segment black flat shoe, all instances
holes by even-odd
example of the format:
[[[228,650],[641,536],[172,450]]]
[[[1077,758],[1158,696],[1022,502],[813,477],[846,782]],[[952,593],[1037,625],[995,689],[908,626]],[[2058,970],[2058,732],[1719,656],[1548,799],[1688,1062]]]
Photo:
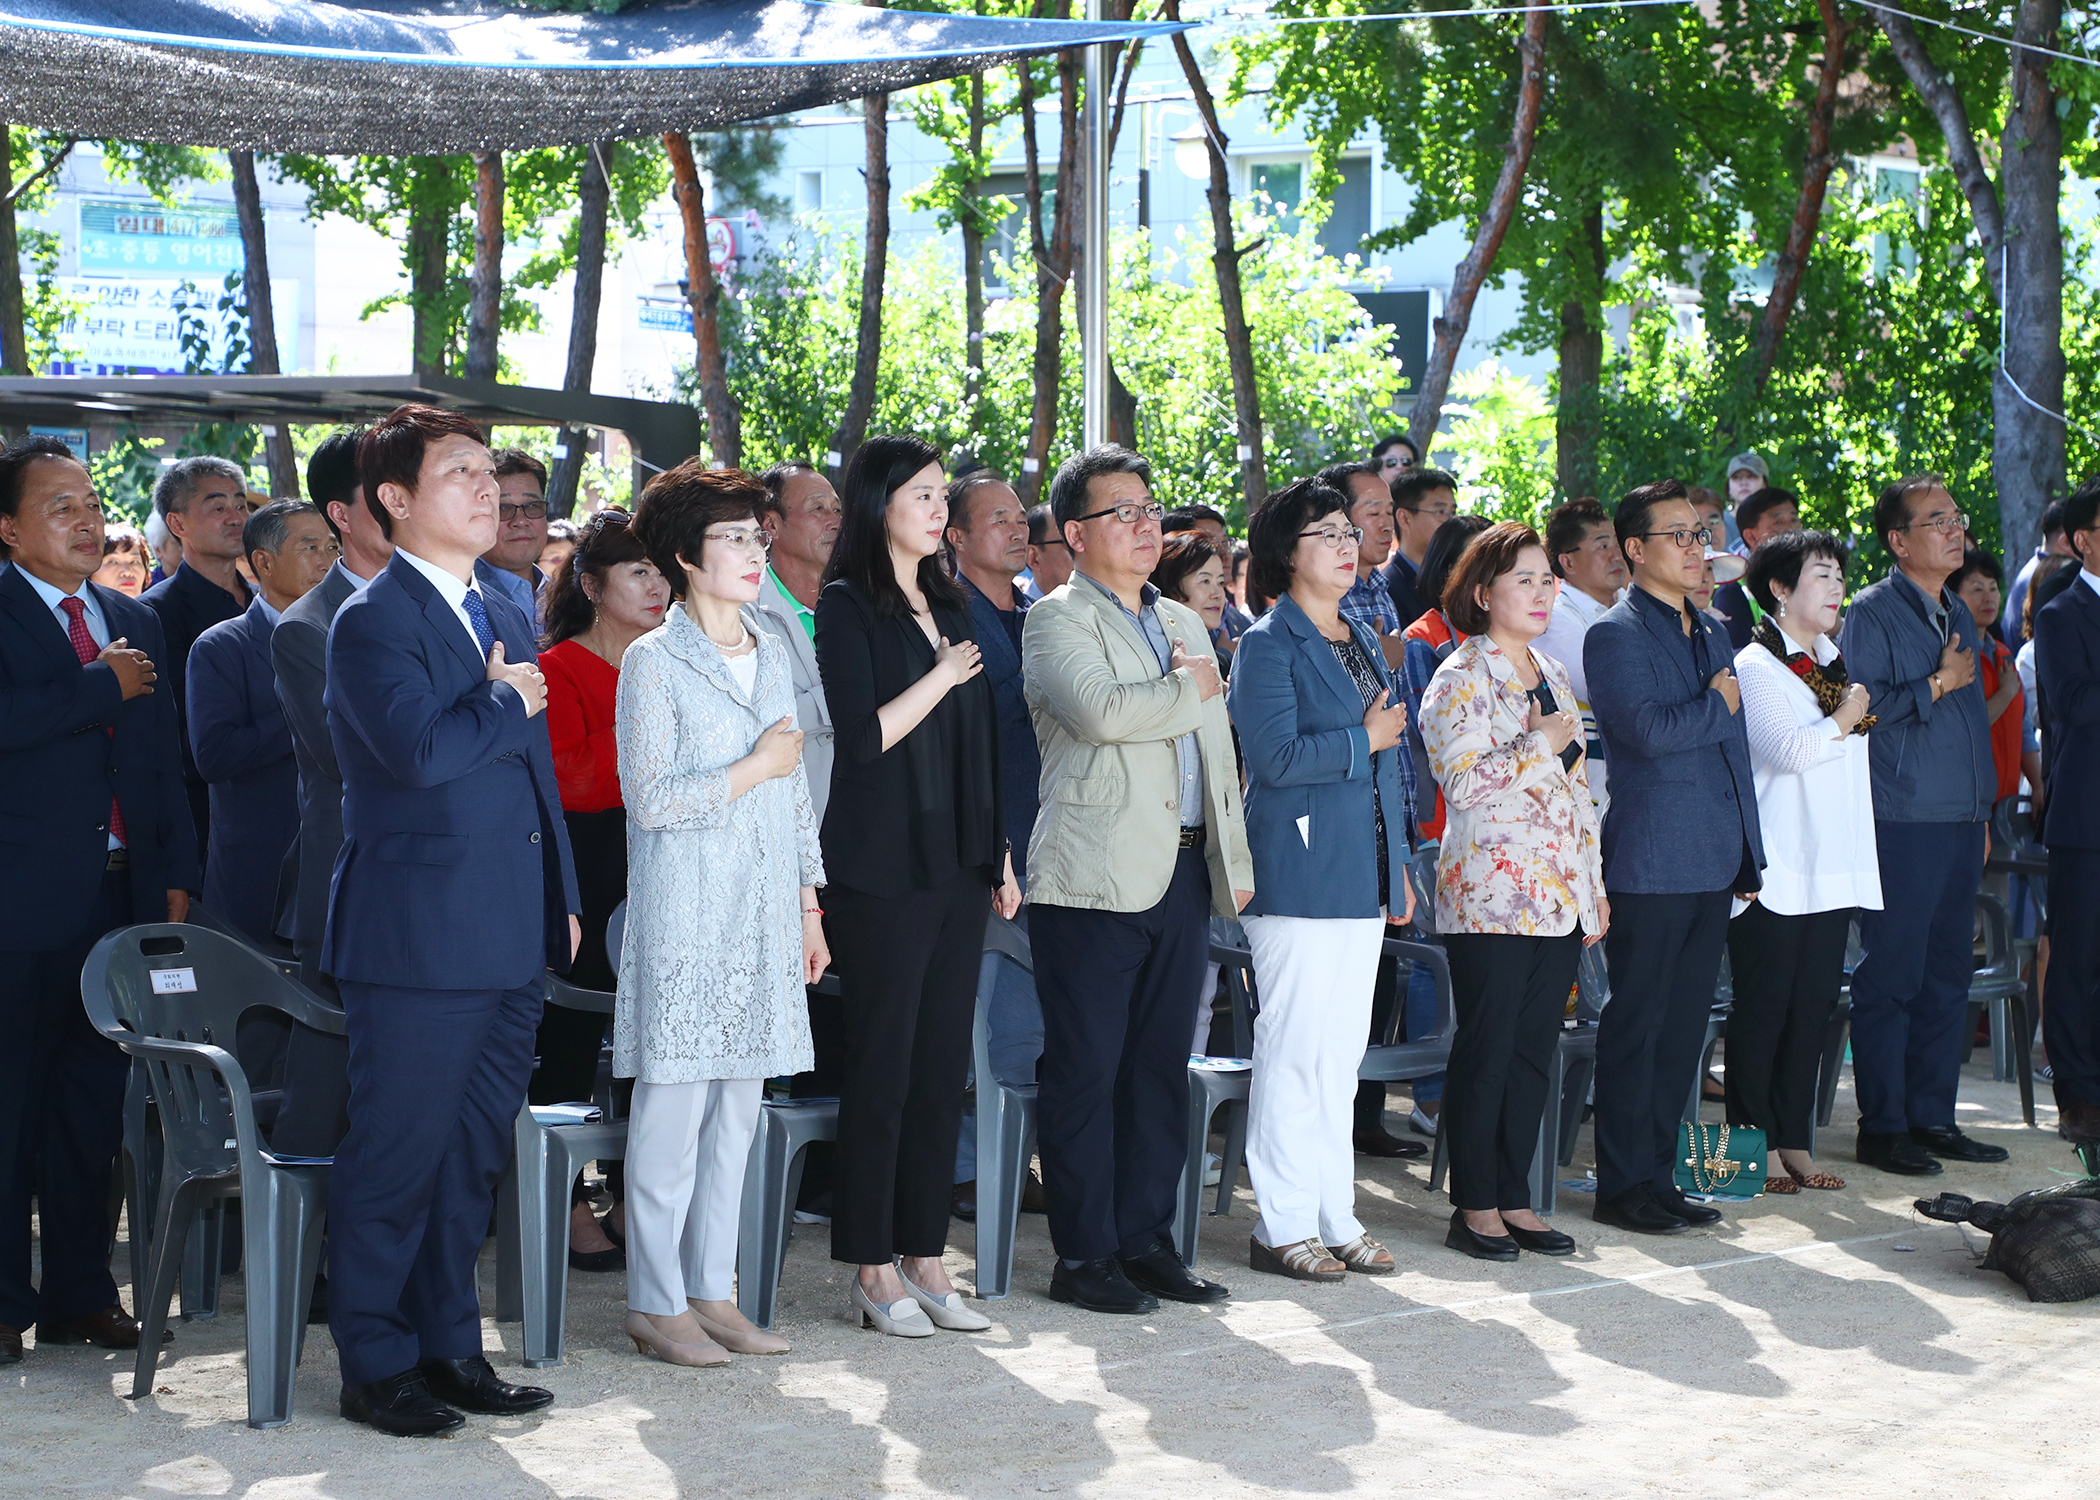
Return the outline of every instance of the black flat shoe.
[[[378,1381],[342,1386],[338,1407],[343,1417],[394,1436],[411,1437],[433,1437],[451,1433],[465,1425],[465,1415],[431,1395],[420,1367]]]
[[[1911,1141],[1935,1157],[1978,1163],[1995,1163],[2009,1160],[2009,1153],[2005,1148],[1980,1142],[1968,1136],[1955,1125],[1936,1127],[1913,1128],[1910,1132]]]
[[[624,1265],[624,1250],[617,1246],[600,1251],[581,1252],[572,1248],[567,1251],[569,1268],[581,1272],[601,1273],[621,1269]]]
[[[1505,1222],[1505,1230],[1520,1250],[1555,1257],[1572,1255],[1577,1247],[1577,1242],[1564,1232],[1550,1229],[1535,1231]]]
[[[1227,1288],[1194,1275],[1172,1247],[1163,1242],[1141,1255],[1116,1258],[1126,1278],[1140,1291],[1164,1299],[1187,1303],[1203,1304],[1224,1300],[1230,1296]]]
[[[1446,1246],[1477,1259],[1504,1262],[1518,1260],[1518,1241],[1508,1236],[1491,1236],[1478,1233],[1467,1225],[1463,1210],[1454,1210],[1446,1236]]]
[[[600,1229],[615,1247],[623,1251],[626,1243],[624,1233],[613,1223],[613,1214],[609,1211],[598,1220]]]
[[[1420,1142],[1401,1139],[1380,1128],[1374,1131],[1355,1132],[1352,1137],[1353,1150],[1358,1154],[1384,1159],[1419,1158],[1426,1156],[1429,1148]]]
[[[1939,1175],[1944,1169],[1941,1162],[1907,1134],[1881,1134],[1861,1129],[1856,1138],[1855,1155],[1860,1164],[1897,1175],[1912,1176]]]
[[[552,1392],[541,1388],[508,1384],[500,1379],[484,1356],[478,1355],[463,1359],[424,1359],[417,1367],[432,1395],[465,1411],[491,1415],[520,1415],[547,1407],[554,1400]]]
[[[1053,1268],[1049,1290],[1052,1299],[1074,1305],[1088,1311],[1115,1314],[1140,1314],[1158,1310],[1158,1299],[1134,1286],[1115,1257],[1103,1257],[1069,1268],[1061,1258]]]
[[[1718,1223],[1723,1219],[1722,1211],[1710,1205],[1691,1202],[1681,1190],[1674,1187],[1665,1192],[1656,1192],[1651,1189],[1651,1198],[1663,1209],[1696,1227]]]
[[[1607,1200],[1600,1197],[1593,1210],[1593,1217],[1596,1222],[1642,1234],[1659,1235],[1680,1233],[1691,1227],[1689,1221],[1657,1202],[1644,1185]]]

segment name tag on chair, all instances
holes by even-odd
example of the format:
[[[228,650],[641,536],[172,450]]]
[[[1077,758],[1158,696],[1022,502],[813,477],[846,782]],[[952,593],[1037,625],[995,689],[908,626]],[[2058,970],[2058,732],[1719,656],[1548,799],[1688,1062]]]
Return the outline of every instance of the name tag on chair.
[[[193,968],[186,967],[151,971],[153,993],[162,995],[197,992],[197,986]]]

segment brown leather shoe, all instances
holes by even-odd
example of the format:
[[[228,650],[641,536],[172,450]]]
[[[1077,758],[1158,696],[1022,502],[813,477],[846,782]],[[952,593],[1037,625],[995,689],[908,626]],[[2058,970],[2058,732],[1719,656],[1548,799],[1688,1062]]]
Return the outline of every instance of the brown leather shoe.
[[[0,1366],[21,1362],[24,1356],[23,1338],[20,1330],[0,1324]]]
[[[139,1346],[140,1324],[119,1305],[113,1305],[86,1317],[52,1323],[38,1323],[37,1335],[39,1345],[90,1344],[110,1349],[133,1350]],[[172,1341],[172,1329],[163,1327],[162,1343]]]
[[[2089,1146],[2100,1142],[2100,1105],[2075,1101],[2059,1105],[2059,1135],[2075,1146]]]

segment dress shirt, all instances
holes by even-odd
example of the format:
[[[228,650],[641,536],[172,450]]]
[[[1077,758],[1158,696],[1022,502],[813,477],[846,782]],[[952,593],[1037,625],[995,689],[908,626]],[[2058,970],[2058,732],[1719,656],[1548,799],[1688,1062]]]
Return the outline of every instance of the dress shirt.
[[[497,583],[528,620],[537,624],[539,618],[537,600],[544,590],[547,576],[534,565],[532,582],[528,583],[517,575],[491,564]]]
[[[361,576],[352,570],[339,558],[334,565],[332,571],[340,574],[350,585],[353,595],[367,588],[372,580]]]
[[[2100,595],[2100,576],[2096,576],[2092,571],[2081,568],[2079,575],[2080,580],[2096,593]]]
[[[1364,626],[1375,636],[1382,637],[1400,631],[1402,625],[1387,582],[1381,571],[1374,569],[1367,575],[1360,575],[1338,603],[1338,611],[1344,618]]]
[[[82,582],[71,593],[63,592],[26,569],[20,569],[22,576],[52,612],[61,630],[70,637],[70,619],[62,604],[63,599],[78,598],[84,603],[84,623],[96,646],[106,648],[111,640],[107,623],[100,606],[93,593]]]
[[[477,591],[476,586],[404,549],[397,549],[400,556],[428,579],[458,620],[476,654],[483,655],[479,639],[464,605],[466,594]]]
[[[1132,612],[1114,591],[1089,576],[1075,570],[1074,579],[1081,578],[1112,602],[1137,629],[1151,648],[1160,665],[1162,677],[1171,674],[1173,649],[1154,607],[1160,592],[1148,583],[1140,585],[1141,610]],[[1191,731],[1175,741],[1179,775],[1180,822],[1183,828],[1201,827],[1205,821],[1202,764],[1197,735]]]

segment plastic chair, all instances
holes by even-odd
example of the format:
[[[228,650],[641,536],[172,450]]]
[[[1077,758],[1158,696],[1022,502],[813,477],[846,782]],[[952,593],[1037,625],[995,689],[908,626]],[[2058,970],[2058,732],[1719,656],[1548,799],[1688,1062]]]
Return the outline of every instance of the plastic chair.
[[[1188,1069],[1189,1097],[1184,1168],[1177,1192],[1177,1206],[1172,1232],[1175,1248],[1186,1264],[1195,1265],[1210,1131],[1219,1108],[1230,1109],[1213,1214],[1229,1214],[1234,1186],[1244,1158],[1247,1111],[1252,1075],[1252,1017],[1258,1006],[1251,953],[1248,949],[1213,941],[1209,958],[1224,967],[1231,1003],[1232,1027],[1237,1057],[1191,1059]]]
[[[303,1346],[307,1312],[320,1257],[329,1175],[327,1161],[281,1160],[264,1149],[246,1076],[229,1049],[242,1014],[260,1005],[322,1032],[343,1034],[343,1017],[238,939],[181,924],[145,924],[107,935],[94,947],[83,968],[82,999],[90,1023],[142,1066],[158,1109],[163,1156],[146,1282],[133,1284],[141,1332],[131,1398],[151,1392],[170,1304],[193,1217],[201,1203],[240,1198],[246,1285],[248,1423],[258,1428],[282,1425],[289,1417],[294,1372]]]
[[[1984,940],[1983,961],[1971,978],[1965,1036],[1972,1039],[1980,1012],[1989,1010],[1993,1077],[2001,1082],[2009,1076],[2018,1081],[2024,1121],[2031,1129],[2035,1124],[2032,1060],[2033,1028],[2028,999],[2029,985],[2021,975],[2008,910],[1996,897],[1979,891],[1975,901]],[[1964,1046],[1964,1061],[1973,1047]]]
[[[973,1025],[973,1059],[977,1141],[976,1296],[989,1301],[1010,1295],[1021,1198],[1033,1146],[1037,1089],[1035,1084],[1008,1084],[996,1079],[990,1060],[989,1011],[1002,962],[1009,962],[1032,975],[1032,953],[1024,930],[993,912],[987,922]]]
[[[793,1206],[798,1196],[806,1147],[815,1142],[837,1140],[838,1102],[837,1098],[765,1100],[751,1148],[742,1194],[737,1265],[737,1299],[739,1308],[758,1328],[772,1327]]]
[[[1849,1030],[1852,976],[1864,954],[1858,923],[1854,921],[1850,926],[1839,997],[1827,1024],[1817,1086],[1817,1107],[1811,1131],[1810,1148],[1815,1149],[1815,1129],[1829,1126],[1832,1119]]]
[[[571,1191],[586,1162],[624,1158],[628,1122],[607,1117],[591,1123],[543,1123],[526,1104],[514,1121],[514,1153],[497,1187],[497,1319],[522,1322],[522,1362],[531,1369],[559,1365],[563,1359]],[[614,995],[578,988],[550,973],[544,977],[549,1005],[608,1016],[614,1009]]]

